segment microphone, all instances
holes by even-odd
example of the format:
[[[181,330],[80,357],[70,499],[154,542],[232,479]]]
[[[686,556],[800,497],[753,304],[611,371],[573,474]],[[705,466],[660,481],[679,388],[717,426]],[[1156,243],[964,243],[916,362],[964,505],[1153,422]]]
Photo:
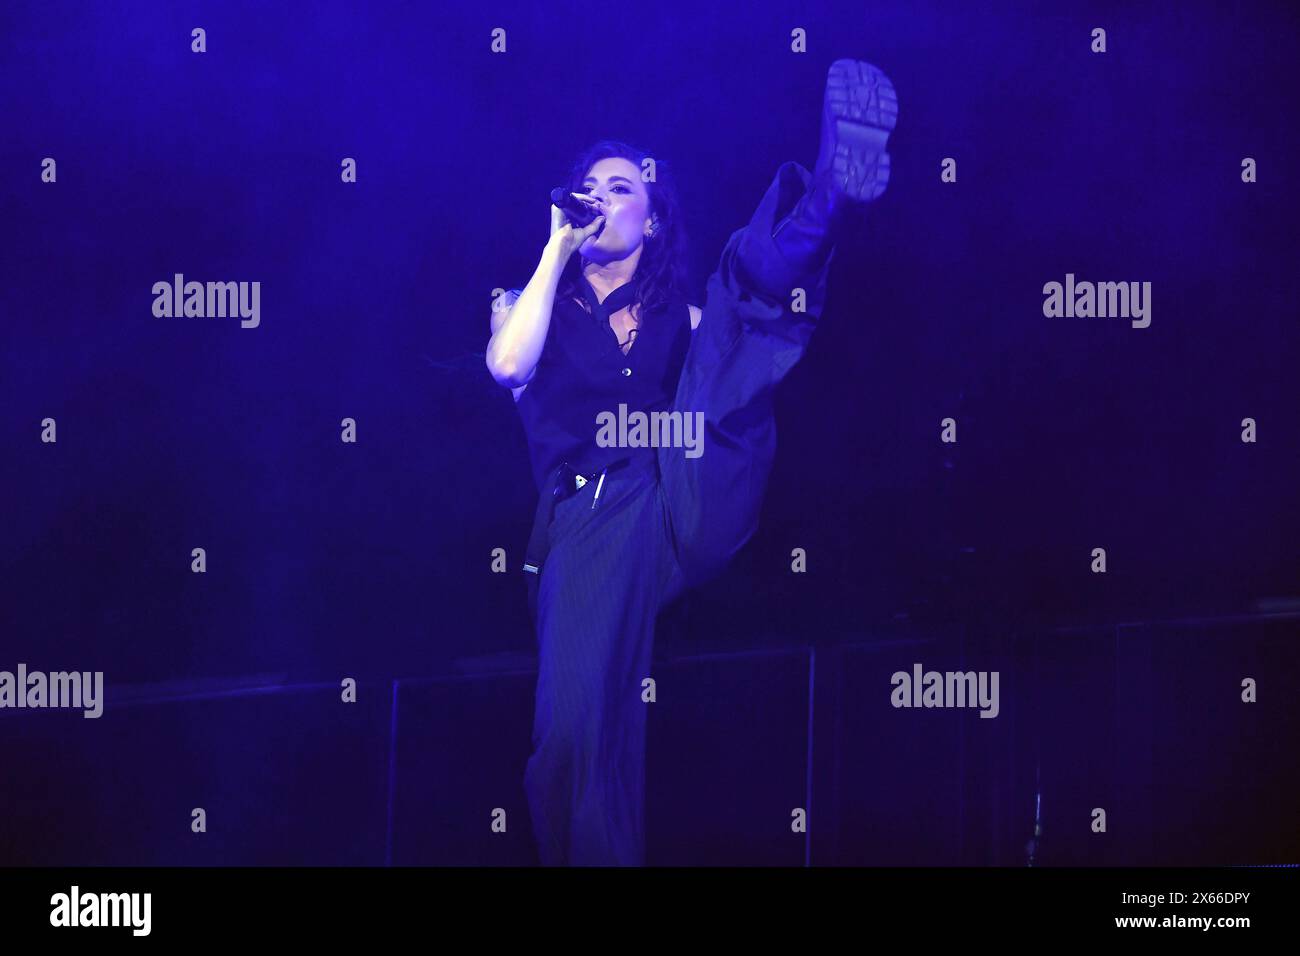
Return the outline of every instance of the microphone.
[[[563,187],[556,187],[550,194],[551,203],[561,210],[574,226],[581,228],[587,226],[599,215],[572,195],[570,191]]]

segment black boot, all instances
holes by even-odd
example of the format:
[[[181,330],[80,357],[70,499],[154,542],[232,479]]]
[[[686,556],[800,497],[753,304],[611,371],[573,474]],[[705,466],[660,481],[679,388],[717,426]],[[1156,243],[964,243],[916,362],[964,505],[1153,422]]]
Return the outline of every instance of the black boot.
[[[834,245],[835,235],[849,209],[862,206],[880,197],[888,184],[890,161],[886,149],[887,137],[896,124],[898,109],[894,88],[883,72],[864,62],[845,59],[833,62],[828,72],[823,104],[820,150],[810,186],[791,213],[774,228],[773,239],[780,253],[798,274],[812,274],[826,262]]]

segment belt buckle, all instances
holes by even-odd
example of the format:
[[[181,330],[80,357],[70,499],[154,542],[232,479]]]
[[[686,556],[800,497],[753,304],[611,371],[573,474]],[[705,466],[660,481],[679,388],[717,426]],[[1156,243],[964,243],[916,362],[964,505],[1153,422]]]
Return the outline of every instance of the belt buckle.
[[[554,490],[555,497],[567,497],[579,490],[590,480],[582,475],[568,462],[563,462],[561,466],[563,477],[557,484]]]

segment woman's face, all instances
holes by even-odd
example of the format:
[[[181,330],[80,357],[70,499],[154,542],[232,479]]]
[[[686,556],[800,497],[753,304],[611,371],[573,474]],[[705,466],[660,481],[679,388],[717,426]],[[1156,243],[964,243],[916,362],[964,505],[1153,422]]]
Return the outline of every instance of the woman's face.
[[[582,189],[597,201],[599,214],[605,215],[606,219],[603,229],[585,241],[578,251],[586,258],[600,263],[626,258],[642,245],[651,227],[652,219],[648,191],[641,179],[638,167],[628,159],[611,157],[599,160],[592,166],[582,184]]]

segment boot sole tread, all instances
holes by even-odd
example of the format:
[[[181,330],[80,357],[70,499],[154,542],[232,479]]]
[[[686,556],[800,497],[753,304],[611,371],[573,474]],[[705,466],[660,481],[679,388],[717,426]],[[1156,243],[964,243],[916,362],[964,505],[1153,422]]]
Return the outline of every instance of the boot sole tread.
[[[897,123],[898,101],[892,83],[882,71],[867,62],[845,59],[833,62],[828,73],[825,102],[830,118],[834,123],[834,151],[831,166],[837,184],[848,197],[860,201],[874,200],[884,192],[889,179],[890,161],[886,148],[888,136]]]

